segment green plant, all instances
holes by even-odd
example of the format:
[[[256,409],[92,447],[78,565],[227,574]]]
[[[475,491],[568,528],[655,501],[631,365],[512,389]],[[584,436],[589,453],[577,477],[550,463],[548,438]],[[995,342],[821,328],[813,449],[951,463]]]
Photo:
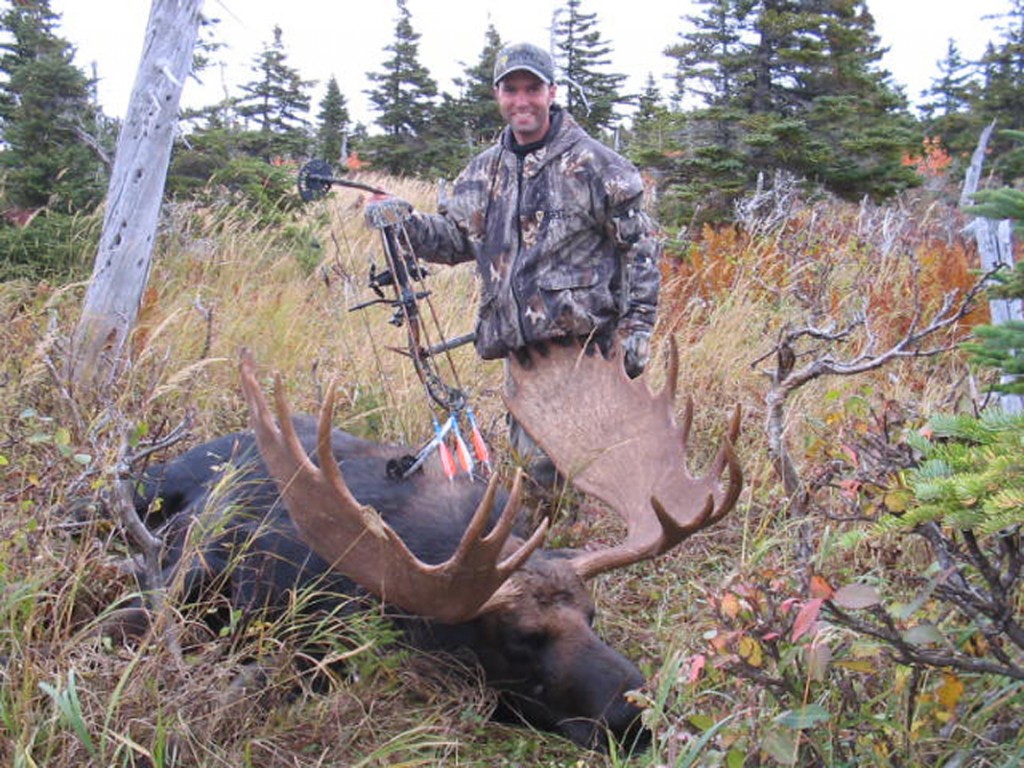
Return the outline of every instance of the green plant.
[[[60,680],[54,686],[44,682],[39,683],[40,689],[50,697],[58,711],[61,720],[70,727],[86,749],[91,758],[98,759],[98,753],[84,718],[78,695],[74,669],[68,671],[66,684],[62,685]]]
[[[102,218],[100,214],[70,215],[43,210],[34,216],[23,227],[0,223],[0,282],[17,279],[46,280],[59,284],[85,279],[90,273],[96,252]]]
[[[1021,449],[1024,444],[1024,416],[990,408],[978,417],[965,414],[934,414],[922,432],[908,434],[908,442],[922,457],[918,465],[905,473],[903,480],[913,499],[905,513],[887,520],[887,527],[908,530],[932,522],[974,538],[972,548],[981,546],[981,539],[989,539],[994,550],[1005,550],[1007,556],[1013,552],[1020,526],[1024,523],[1024,461],[1021,457]]]

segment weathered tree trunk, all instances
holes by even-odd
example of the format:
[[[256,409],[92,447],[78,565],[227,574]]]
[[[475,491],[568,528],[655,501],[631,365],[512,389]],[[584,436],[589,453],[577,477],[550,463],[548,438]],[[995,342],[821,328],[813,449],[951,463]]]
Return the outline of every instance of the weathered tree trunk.
[[[1011,221],[1007,220],[998,221],[977,216],[966,229],[973,233],[977,243],[983,273],[1001,267],[1012,269],[1014,264]],[[962,207],[972,204],[980,182],[988,142],[996,125],[995,120],[983,130],[966,174],[960,202]],[[992,325],[999,325],[1011,320],[1024,320],[1021,300],[989,299],[989,305]],[[1024,399],[1019,395],[1000,395],[1000,407],[1015,414],[1024,410]]]
[[[99,248],[68,362],[68,376],[78,395],[91,401],[111,389],[127,363],[129,338],[135,323],[149,274],[157,223],[177,121],[182,86],[191,69],[194,45],[197,38],[202,0],[152,0],[143,50],[126,118],[119,134]]]

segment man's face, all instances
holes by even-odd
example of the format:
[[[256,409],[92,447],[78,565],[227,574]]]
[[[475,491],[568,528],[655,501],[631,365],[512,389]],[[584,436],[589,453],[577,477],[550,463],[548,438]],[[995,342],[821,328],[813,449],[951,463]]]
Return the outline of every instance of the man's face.
[[[518,143],[525,144],[540,140],[545,134],[550,124],[550,110],[555,98],[555,86],[546,84],[538,77],[527,71],[515,71],[501,79],[495,89],[495,95],[501,115],[511,128]]]

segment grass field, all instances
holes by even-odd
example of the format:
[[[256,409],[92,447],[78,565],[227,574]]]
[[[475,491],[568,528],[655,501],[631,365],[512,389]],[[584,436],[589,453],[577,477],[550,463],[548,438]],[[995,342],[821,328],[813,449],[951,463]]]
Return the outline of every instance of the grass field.
[[[97,414],[82,408],[61,374],[84,286],[11,283],[0,286],[4,358],[0,366],[0,764],[15,766],[614,766],[625,758],[584,753],[559,737],[489,722],[494,697],[473,676],[402,647],[380,616],[310,621],[296,614],[248,628],[246,635],[189,643],[197,616],[170,610],[166,616],[187,651],[175,655],[161,630],[136,648],[98,642],[93,631],[111,604],[134,589],[122,566],[132,553],[121,531],[103,516],[71,512],[72,503],[109,489],[118,460],[166,436],[187,417],[190,437],[160,455],[169,455],[247,422],[237,376],[238,350],[248,346],[267,377],[280,370],[295,409],[314,413],[326,387],[339,381],[337,426],[373,439],[417,444],[431,435],[430,406],[407,360],[388,349],[405,343],[383,306],[352,312],[348,308],[371,297],[365,285],[370,260],[380,261],[374,234],[362,226],[361,195],[340,189],[282,230],[260,230],[243,212],[174,207],[164,220],[127,375]],[[600,634],[638,664],[651,682],[638,694],[655,737],[652,750],[629,763],[641,766],[1012,766],[1023,757],[1024,683],[1006,677],[900,665],[885,642],[841,626],[812,610],[823,591],[855,583],[869,588],[905,627],[934,626],[933,643],[968,642],[973,632],[921,589],[934,559],[921,539],[876,528],[900,465],[902,438],[935,411],[978,408],[986,386],[956,352],[894,359],[862,372],[834,366],[789,389],[780,369],[782,340],[796,352],[791,377],[822,360],[844,363],[882,354],[935,312],[946,293],[970,287],[974,257],[959,214],[940,200],[921,198],[881,207],[816,200],[748,220],[746,228],[667,233],[662,306],[649,379],[661,385],[668,337],[680,348],[680,392],[694,397],[694,462],[708,460],[736,403],[744,412],[739,450],[746,486],[732,516],[665,556],[594,580]],[[503,472],[510,469],[501,398],[502,368],[462,346],[451,354]],[[472,266],[434,269],[429,284],[445,337],[471,331],[478,296]],[[558,501],[553,540],[563,545],[613,540],[619,529],[608,516],[570,496]],[[326,690],[313,690],[292,661],[311,632],[349,664]],[[935,331],[927,346],[949,347],[987,317],[982,309]],[[434,205],[434,189],[424,184],[373,178],[425,210]],[[265,668],[260,685],[243,685],[258,658]]]

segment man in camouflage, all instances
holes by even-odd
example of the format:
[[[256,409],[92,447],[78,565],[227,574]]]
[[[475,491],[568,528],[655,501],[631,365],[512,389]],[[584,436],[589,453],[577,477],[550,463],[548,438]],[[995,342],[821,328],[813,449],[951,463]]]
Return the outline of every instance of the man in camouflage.
[[[605,349],[616,341],[622,345],[627,374],[637,376],[647,363],[658,297],[660,244],[653,221],[642,209],[642,176],[631,163],[589,135],[555,101],[554,65],[548,52],[528,43],[505,46],[496,57],[493,82],[496,101],[507,124],[497,143],[474,158],[456,180],[451,194],[440,200],[438,214],[415,213],[405,223],[412,246],[423,260],[451,264],[475,260],[484,285],[474,334],[477,351],[485,360],[525,353],[529,348],[561,340],[581,339]],[[536,451],[514,423],[512,443],[527,458]],[[543,461],[533,474],[543,484],[553,479],[553,469]]]
[[[637,376],[646,365],[658,298],[660,244],[653,221],[642,209],[643,181],[634,165],[589,135],[555,101],[552,57],[536,45],[518,44],[505,47],[497,55],[494,74],[495,96],[507,126],[497,143],[473,159],[455,182],[451,195],[440,201],[438,214],[416,213],[406,226],[414,247],[423,260],[452,264],[475,259],[484,285],[476,326],[476,350],[485,359],[499,358],[539,343],[575,337],[594,339],[603,346],[617,336],[623,347],[627,373]]]

